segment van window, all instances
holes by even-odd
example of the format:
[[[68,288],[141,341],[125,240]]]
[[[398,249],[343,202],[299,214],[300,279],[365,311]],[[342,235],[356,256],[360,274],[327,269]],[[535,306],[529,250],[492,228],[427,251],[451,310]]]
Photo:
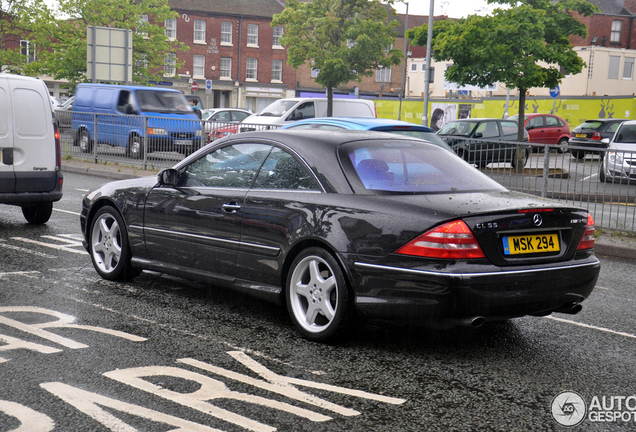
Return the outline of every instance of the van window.
[[[126,90],[121,90],[117,104],[117,110],[124,114],[131,114],[134,112],[134,108],[131,91]]]
[[[9,101],[6,92],[4,88],[0,88],[0,137],[5,137],[8,133],[9,109],[8,111],[9,105],[8,106]]]
[[[313,102],[306,102],[299,105],[286,120],[298,120],[311,118],[315,118],[315,107]]]
[[[137,90],[136,94],[139,105],[140,111],[165,113],[170,112],[192,112],[190,105],[186,100],[184,95],[178,92],[161,91]]]
[[[50,122],[52,118],[50,112],[47,114],[44,107],[50,106],[49,100],[43,101],[41,94],[35,90],[27,89],[15,89],[13,92],[13,99],[15,103],[15,108],[14,112],[16,113],[14,120],[16,127],[15,131],[18,136],[27,137],[45,137],[47,133],[47,123],[43,121],[33,121],[40,119],[47,119],[48,116]]]
[[[115,96],[114,94],[117,90],[109,88],[97,88],[94,100],[95,108],[105,110],[112,110],[112,106],[113,100]]]

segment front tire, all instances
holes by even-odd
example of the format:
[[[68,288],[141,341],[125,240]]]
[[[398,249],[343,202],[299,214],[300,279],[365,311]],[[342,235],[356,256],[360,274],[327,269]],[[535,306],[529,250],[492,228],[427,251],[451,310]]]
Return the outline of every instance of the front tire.
[[[346,329],[350,314],[349,293],[348,286],[341,268],[333,256],[323,249],[313,247],[307,249],[298,255],[293,262],[288,275],[286,285],[286,296],[288,311],[292,321],[301,334],[307,339],[318,342],[333,338],[342,334]]]
[[[127,156],[133,159],[139,159],[143,158],[143,142],[140,136],[136,135],[130,137],[126,153]]]
[[[118,211],[109,205],[100,209],[94,217],[90,227],[89,247],[89,251],[94,267],[101,277],[108,280],[123,280],[132,279],[142,271],[133,267],[130,262],[132,255],[130,251],[126,227]]]
[[[34,205],[28,205],[22,206],[22,213],[25,218],[29,223],[38,225],[46,223],[50,218],[52,214],[53,204],[52,202],[47,202],[43,203],[39,203]]]

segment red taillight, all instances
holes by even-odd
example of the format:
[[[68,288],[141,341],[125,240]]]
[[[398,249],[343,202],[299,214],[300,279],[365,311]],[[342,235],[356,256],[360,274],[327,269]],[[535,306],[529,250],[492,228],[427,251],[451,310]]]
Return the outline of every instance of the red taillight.
[[[554,210],[551,208],[534,208],[532,209],[524,209],[517,211],[520,213],[528,213],[547,212],[551,212]]]
[[[442,225],[419,236],[395,251],[397,254],[446,259],[460,259],[481,258],[486,257],[468,226],[461,220],[456,220]]]
[[[593,140],[601,140],[602,138],[601,134],[599,132],[595,132],[591,135],[590,139]]]
[[[595,225],[592,216],[588,214],[587,225],[583,236],[576,250],[581,250],[590,249],[594,247],[595,240],[594,236],[595,232]]]
[[[53,123],[54,129],[55,145],[56,153],[56,167],[58,170],[61,169],[61,147],[59,130],[57,124]]]

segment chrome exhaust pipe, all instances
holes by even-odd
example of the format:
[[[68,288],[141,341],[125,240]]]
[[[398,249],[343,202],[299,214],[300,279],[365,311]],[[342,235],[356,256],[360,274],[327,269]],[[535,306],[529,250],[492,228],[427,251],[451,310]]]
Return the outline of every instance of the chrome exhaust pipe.
[[[482,316],[471,317],[458,319],[452,319],[446,320],[446,324],[447,323],[453,326],[469,327],[473,328],[477,328],[481,326],[485,323],[485,318]]]
[[[569,304],[566,304],[553,311],[556,312],[570,314],[574,315],[579,313],[582,309],[582,305],[579,303],[573,303]]]

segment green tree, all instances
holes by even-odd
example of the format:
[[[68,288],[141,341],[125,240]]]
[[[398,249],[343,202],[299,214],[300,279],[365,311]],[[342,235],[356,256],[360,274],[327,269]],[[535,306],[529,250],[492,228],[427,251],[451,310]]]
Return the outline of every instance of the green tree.
[[[166,38],[163,27],[158,26],[168,18],[175,18],[179,15],[170,9],[167,0],[60,0],[55,12],[42,0],[31,0],[24,2],[19,14],[19,24],[29,41],[37,47],[36,61],[28,64],[14,62],[11,68],[15,72],[30,75],[49,75],[56,79],[66,79],[73,89],[77,83],[89,81],[86,75],[87,49],[87,25],[128,29],[133,29],[133,82],[147,85],[149,80],[160,80],[163,75],[164,57],[168,53],[189,49],[186,45]],[[148,20],[141,20],[144,15],[148,16]]]
[[[327,89],[328,103],[328,116],[332,116],[333,96],[333,88],[341,84],[354,80],[359,82],[363,76],[371,76],[376,68],[400,64],[402,53],[399,49],[391,48],[395,41],[395,28],[400,24],[395,20],[389,20],[388,6],[377,0],[313,0],[307,1],[289,0],[280,14],[274,15],[271,26],[282,26],[285,30],[280,42],[287,47],[288,63],[295,69],[308,61],[313,69],[319,70],[316,82]]]
[[[463,85],[487,86],[497,82],[503,83],[509,88],[517,88],[519,93],[519,123],[524,124],[526,91],[531,88],[538,87],[552,88],[558,85],[566,74],[578,74],[585,64],[573,49],[569,36],[587,36],[586,26],[571,13],[588,16],[598,11],[597,7],[585,0],[489,0],[488,3],[509,6],[493,10],[492,16],[482,16],[472,15],[454,22],[449,20],[434,23],[432,44],[434,60],[454,62],[445,73],[447,80]],[[427,40],[427,25],[408,31],[407,35],[415,45],[425,46]],[[523,141],[523,128],[519,129],[518,141]]]

